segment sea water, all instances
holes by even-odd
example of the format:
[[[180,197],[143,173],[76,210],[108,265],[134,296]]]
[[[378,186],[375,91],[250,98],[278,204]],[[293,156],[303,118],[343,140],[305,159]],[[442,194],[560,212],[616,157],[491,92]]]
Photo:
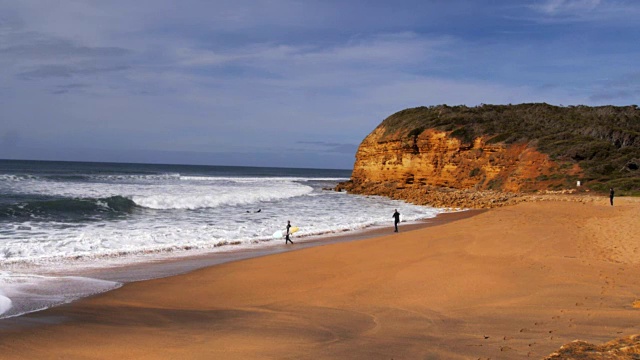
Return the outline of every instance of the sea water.
[[[82,275],[85,269],[114,267],[156,259],[266,247],[283,246],[284,240],[272,238],[275,231],[284,229],[288,221],[300,228],[293,241],[302,242],[332,234],[391,224],[393,211],[397,208],[406,222],[435,217],[441,210],[373,196],[362,196],[327,190],[350,177],[350,171],[344,170],[135,164],[20,161],[0,160],[0,318],[20,315],[121,286],[120,282]]]

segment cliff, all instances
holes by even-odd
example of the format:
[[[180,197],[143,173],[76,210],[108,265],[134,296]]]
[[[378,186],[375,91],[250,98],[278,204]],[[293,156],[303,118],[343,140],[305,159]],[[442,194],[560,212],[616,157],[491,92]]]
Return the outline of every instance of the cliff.
[[[545,104],[522,104],[518,105],[484,105],[472,108],[463,106],[451,107],[444,105],[403,110],[387,118],[363,140],[358,149],[351,180],[337,187],[351,192],[389,196],[421,204],[455,207],[487,207],[514,202],[526,195],[538,192],[577,192],[590,190],[601,191],[612,187],[630,194],[640,191],[640,110],[636,106],[620,107],[558,107]]]

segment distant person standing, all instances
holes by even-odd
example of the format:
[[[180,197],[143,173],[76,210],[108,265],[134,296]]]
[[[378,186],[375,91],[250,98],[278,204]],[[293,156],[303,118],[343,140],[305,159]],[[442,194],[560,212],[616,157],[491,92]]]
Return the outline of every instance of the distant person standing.
[[[610,202],[611,206],[613,206],[614,194],[614,189],[612,188],[610,188],[609,199],[610,197]]]
[[[394,218],[394,223],[395,231],[393,232],[398,232],[398,224],[400,221],[400,213],[399,213],[396,208],[395,211],[392,217]]]
[[[292,242],[290,243],[293,244],[293,242],[290,238],[290,231],[291,225],[289,220],[287,223],[286,229],[285,246],[288,242]]]

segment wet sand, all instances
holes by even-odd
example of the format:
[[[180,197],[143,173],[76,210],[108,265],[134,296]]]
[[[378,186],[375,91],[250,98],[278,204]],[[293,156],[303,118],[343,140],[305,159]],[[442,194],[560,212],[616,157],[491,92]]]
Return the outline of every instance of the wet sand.
[[[133,283],[108,293],[19,318],[20,325],[0,330],[0,353],[3,359],[63,358],[67,359],[122,358],[155,359],[414,359],[419,358],[448,359],[492,358],[499,359],[542,358],[574,339],[598,343],[640,332],[640,310],[632,306],[640,296],[640,233],[635,229],[640,207],[639,198],[619,198],[614,208],[604,198],[592,204],[566,201],[527,203],[483,212],[475,216],[409,231],[402,227],[400,233],[306,248],[222,264],[181,275]]]

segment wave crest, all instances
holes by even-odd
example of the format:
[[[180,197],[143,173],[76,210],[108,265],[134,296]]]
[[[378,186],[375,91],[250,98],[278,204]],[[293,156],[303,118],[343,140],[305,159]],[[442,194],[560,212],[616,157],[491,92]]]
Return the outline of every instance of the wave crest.
[[[6,218],[25,217],[61,215],[68,214],[80,214],[89,215],[93,213],[116,212],[128,213],[132,211],[136,206],[135,202],[122,196],[110,196],[112,197],[94,199],[94,198],[49,199],[43,200],[36,200],[26,203],[5,205],[0,207],[0,218]]]
[[[248,188],[241,192],[236,190],[227,192],[219,191],[215,193],[209,194],[196,193],[192,194],[161,194],[145,196],[133,196],[132,200],[139,206],[147,208],[160,210],[177,209],[191,209],[210,208],[222,206],[247,205],[262,202],[286,199],[309,194],[313,191],[313,187],[302,185],[293,186],[283,187],[276,191],[266,188]]]

